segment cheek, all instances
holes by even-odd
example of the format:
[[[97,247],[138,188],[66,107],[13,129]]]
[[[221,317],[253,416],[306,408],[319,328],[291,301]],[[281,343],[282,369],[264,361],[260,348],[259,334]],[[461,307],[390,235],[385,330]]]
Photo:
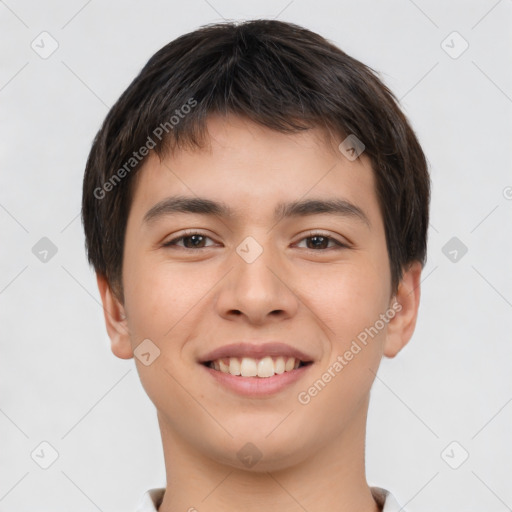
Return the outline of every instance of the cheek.
[[[124,280],[127,314],[130,321],[130,327],[132,338],[146,337],[154,340],[158,344],[179,331],[180,326],[186,324],[186,315],[200,300],[202,287],[195,285],[198,280],[197,276],[191,275],[189,269],[185,272],[171,264],[149,258],[138,258],[134,257],[126,261]]]
[[[359,260],[336,265],[326,266],[324,270],[312,272],[304,272],[297,276],[297,282],[302,283],[297,288],[301,290],[302,299],[320,318],[327,336],[332,340],[333,344],[345,344],[347,339],[357,335],[361,330],[374,324],[379,317],[388,307],[390,290],[389,273],[379,265],[364,264]]]
[[[185,271],[166,262],[157,262],[148,257],[138,259],[134,257],[126,262],[125,286],[126,310],[129,321],[130,337],[133,349],[144,339],[150,339],[159,349],[159,356],[148,366],[143,365],[139,360],[135,360],[141,382],[147,394],[160,411],[165,411],[172,418],[177,418],[183,410],[190,406],[190,397],[183,390],[183,383],[187,382],[187,374],[190,370],[181,356],[181,352],[198,321],[195,308],[200,302],[206,290],[211,287],[191,269]]]
[[[303,413],[310,418],[323,418],[327,410],[333,419],[328,428],[333,437],[344,428],[348,419],[356,416],[356,411],[363,407],[373,382],[381,360],[387,324],[381,320],[381,315],[387,311],[389,299],[389,274],[381,272],[379,268],[369,265],[361,266],[354,264],[345,266],[337,271],[330,270],[329,276],[316,276],[315,281],[318,285],[316,296],[317,300],[313,310],[325,326],[325,355],[318,370],[302,390],[297,399],[303,409]],[[325,429],[325,425],[312,425],[312,429]],[[327,435],[325,431],[321,435]]]
[[[126,310],[128,318],[132,343],[138,344],[142,339],[149,338],[157,344],[165,355],[171,356],[181,351],[200,324],[206,308],[211,311],[211,293],[222,278],[225,269],[202,262],[195,264],[187,264],[165,261],[165,255],[143,256],[127,261],[125,279]]]

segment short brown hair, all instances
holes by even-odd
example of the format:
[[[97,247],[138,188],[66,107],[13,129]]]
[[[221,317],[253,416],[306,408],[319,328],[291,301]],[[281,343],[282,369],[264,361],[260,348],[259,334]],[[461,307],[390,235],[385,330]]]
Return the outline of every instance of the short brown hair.
[[[314,127],[324,127],[344,138],[350,134],[362,141],[372,164],[379,203],[385,227],[393,290],[397,289],[404,268],[416,260],[425,265],[430,194],[430,182],[425,155],[395,96],[379,79],[374,70],[353,58],[319,35],[294,24],[273,20],[252,20],[241,23],[232,22],[208,25],[179,37],[155,53],[110,110],[94,141],[87,161],[83,184],[82,213],[88,259],[97,273],[106,277],[113,290],[123,301],[122,280],[123,250],[127,220],[133,194],[133,178],[151,150],[162,157],[170,147],[200,146],[204,137],[207,116],[214,113],[240,115],[273,130],[290,133]]]

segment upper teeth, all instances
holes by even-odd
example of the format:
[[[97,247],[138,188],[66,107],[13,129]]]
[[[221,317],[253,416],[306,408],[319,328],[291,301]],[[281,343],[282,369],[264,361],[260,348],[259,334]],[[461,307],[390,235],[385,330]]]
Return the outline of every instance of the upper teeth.
[[[248,357],[239,358],[233,357],[216,360],[210,363],[210,367],[225,373],[237,376],[248,377],[258,376],[259,377],[268,377],[298,368],[300,364],[300,360],[293,357],[285,357],[281,356],[273,358],[268,356],[258,360]]]

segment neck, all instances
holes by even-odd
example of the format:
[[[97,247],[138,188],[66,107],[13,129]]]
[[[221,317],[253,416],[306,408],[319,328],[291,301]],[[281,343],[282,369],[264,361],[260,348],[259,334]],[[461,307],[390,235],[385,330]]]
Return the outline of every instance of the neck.
[[[246,470],[241,470],[208,457],[189,446],[172,430],[167,422],[159,415],[167,477],[166,491],[159,512],[193,511],[208,512],[237,512],[241,510],[249,512],[259,512],[263,510],[270,512],[322,512],[329,510],[340,512],[350,512],[357,510],[364,512],[380,512],[379,508],[366,481],[365,475],[364,452],[366,417],[366,408],[363,404],[360,415],[340,433],[338,437],[327,442],[311,456],[292,466],[281,469],[264,471]]]

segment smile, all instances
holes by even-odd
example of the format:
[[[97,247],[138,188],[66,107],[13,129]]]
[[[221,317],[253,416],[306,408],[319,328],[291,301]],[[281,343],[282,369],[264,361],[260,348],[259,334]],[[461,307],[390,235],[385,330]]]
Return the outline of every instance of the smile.
[[[267,356],[257,359],[250,357],[231,357],[219,359],[203,363],[208,367],[217,371],[234,376],[268,378],[288,372],[306,365],[311,364],[311,362],[305,362],[294,357],[278,356],[276,357]]]

